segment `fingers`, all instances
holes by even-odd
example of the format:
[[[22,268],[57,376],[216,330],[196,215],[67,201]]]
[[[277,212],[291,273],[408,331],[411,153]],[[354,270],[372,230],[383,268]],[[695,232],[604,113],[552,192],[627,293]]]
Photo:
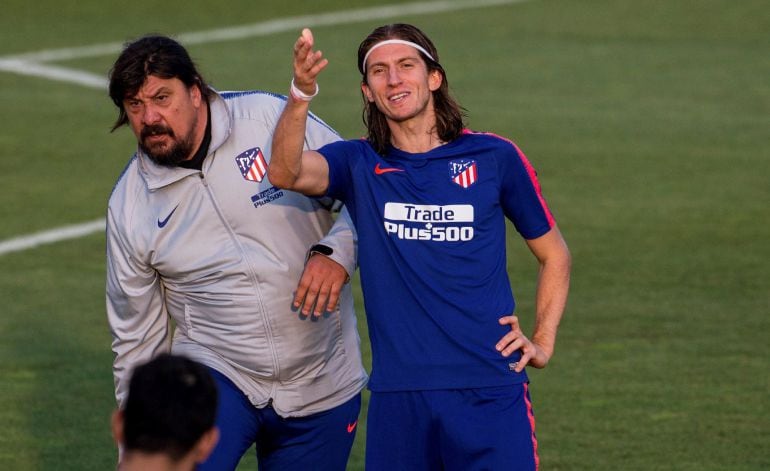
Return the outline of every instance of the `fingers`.
[[[313,36],[312,31],[308,28],[304,28],[301,32],[301,38],[308,42],[312,45],[313,41]]]
[[[509,332],[504,336],[498,342],[495,347],[504,357],[508,357],[514,352],[519,349],[523,346],[523,342],[519,335],[513,332]]]
[[[311,273],[305,270],[302,275],[298,284],[293,302],[294,309],[298,309],[304,305],[306,306],[311,305],[309,295],[311,291],[311,286],[313,281],[313,277]],[[314,295],[313,300],[314,302]]]
[[[500,325],[510,325],[511,331],[507,333],[499,340],[495,346],[496,350],[500,352],[503,357],[507,357],[517,351],[521,351],[521,357],[515,364],[514,372],[520,373],[537,353],[537,348],[523,333],[520,327],[518,317],[511,314],[511,316],[505,316],[499,319]]]
[[[515,372],[520,373],[527,366],[534,355],[531,348],[522,349],[522,355],[514,369]]]
[[[312,271],[305,270],[296,291],[295,298],[293,303],[295,308],[301,308],[302,314],[309,316],[314,308],[313,315],[318,316],[322,314],[329,296],[330,287],[325,285],[322,279],[314,275]]]
[[[499,323],[502,325],[510,325],[512,330],[502,337],[495,347],[503,356],[507,357],[522,346],[522,342],[520,338],[524,337],[519,325],[519,322],[517,317],[513,315],[509,316],[505,316],[499,319]]]
[[[305,316],[312,314],[317,317],[326,312],[336,311],[341,291],[347,278],[347,273],[343,267],[326,256],[315,254],[308,261],[298,284],[293,303],[295,309],[300,309]]]
[[[319,74],[328,64],[328,60],[324,58],[322,51],[313,51],[314,41],[312,33],[308,28],[305,28],[295,43],[294,48],[294,80],[295,84],[303,93],[312,94],[315,89],[315,82]]]
[[[340,293],[342,289],[343,285],[338,283],[330,283],[330,289],[326,306],[326,311],[331,312],[337,309]]]

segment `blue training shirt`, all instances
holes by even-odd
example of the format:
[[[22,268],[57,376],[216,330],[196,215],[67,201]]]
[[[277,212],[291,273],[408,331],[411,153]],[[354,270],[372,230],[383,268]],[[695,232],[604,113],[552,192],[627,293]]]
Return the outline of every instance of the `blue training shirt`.
[[[356,226],[359,240],[359,264],[373,358],[370,386],[371,391],[392,391],[489,387],[528,381],[525,372],[515,373],[512,365],[520,356],[519,352],[505,359],[494,347],[510,327],[498,324],[498,318],[514,313],[515,304],[506,268],[505,217],[511,220],[523,238],[534,239],[547,233],[555,223],[541,193],[533,168],[514,143],[494,135],[465,131],[461,137],[426,153],[412,154],[390,147],[384,156],[377,154],[366,139],[332,143],[318,150],[329,162],[330,180],[328,195],[344,201]]]

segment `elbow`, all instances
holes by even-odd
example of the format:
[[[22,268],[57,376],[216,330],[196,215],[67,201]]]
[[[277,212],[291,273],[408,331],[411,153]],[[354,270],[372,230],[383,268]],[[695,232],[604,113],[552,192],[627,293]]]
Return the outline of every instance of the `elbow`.
[[[287,171],[284,170],[275,165],[271,164],[268,168],[267,175],[268,179],[273,186],[283,189],[287,189],[291,190],[296,178]]]

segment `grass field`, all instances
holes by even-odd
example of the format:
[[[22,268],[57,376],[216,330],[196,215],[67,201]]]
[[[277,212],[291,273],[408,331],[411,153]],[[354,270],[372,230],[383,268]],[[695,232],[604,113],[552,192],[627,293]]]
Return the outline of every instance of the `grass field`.
[[[572,291],[554,359],[547,369],[530,373],[543,470],[770,470],[770,187],[770,3],[766,0],[536,0],[481,6],[451,1],[426,5],[450,7],[436,13],[415,13],[414,3],[380,0],[380,4],[400,5],[395,15],[325,23],[314,28],[318,44],[331,61],[312,109],[348,138],[363,134],[354,55],[359,41],[377,25],[398,21],[416,23],[435,40],[455,94],[469,111],[471,129],[492,131],[515,140],[531,159],[574,257]],[[222,90],[258,88],[286,93],[290,76],[290,49],[300,27],[269,30],[272,20],[344,12],[372,4],[339,0],[272,2],[234,1],[218,6],[201,1],[70,2],[6,0],[0,22],[0,242],[103,217],[109,192],[135,146],[129,130],[108,133],[116,114],[103,88],[8,71],[11,56],[46,50],[122,42],[147,32],[177,34],[264,23],[257,33],[227,40],[193,40],[188,48],[213,86]],[[108,430],[108,417],[114,405],[109,334],[104,313],[104,236],[100,233],[0,255],[0,470],[100,470],[113,468],[116,454]],[[536,265],[512,230],[509,245],[509,266],[522,317],[530,324]],[[105,78],[116,52],[53,59],[44,63]],[[363,469],[363,420],[349,468]],[[238,469],[256,469],[255,459],[249,455]]]

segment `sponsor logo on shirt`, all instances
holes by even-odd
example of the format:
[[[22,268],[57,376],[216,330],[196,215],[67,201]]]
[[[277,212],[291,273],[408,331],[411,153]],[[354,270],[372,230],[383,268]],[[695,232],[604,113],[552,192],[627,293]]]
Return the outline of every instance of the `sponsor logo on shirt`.
[[[468,241],[473,239],[474,233],[473,223],[474,219],[474,209],[472,205],[424,205],[405,203],[387,202],[384,209],[384,228],[388,234],[399,239],[442,242],[449,242]]]
[[[268,166],[261,149],[258,147],[246,150],[234,158],[240,171],[244,179],[258,183],[262,181],[266,175]]]
[[[284,191],[275,187],[270,187],[270,188],[257,194],[252,196],[251,200],[254,206],[258,208],[269,203],[278,199],[284,196]]]

